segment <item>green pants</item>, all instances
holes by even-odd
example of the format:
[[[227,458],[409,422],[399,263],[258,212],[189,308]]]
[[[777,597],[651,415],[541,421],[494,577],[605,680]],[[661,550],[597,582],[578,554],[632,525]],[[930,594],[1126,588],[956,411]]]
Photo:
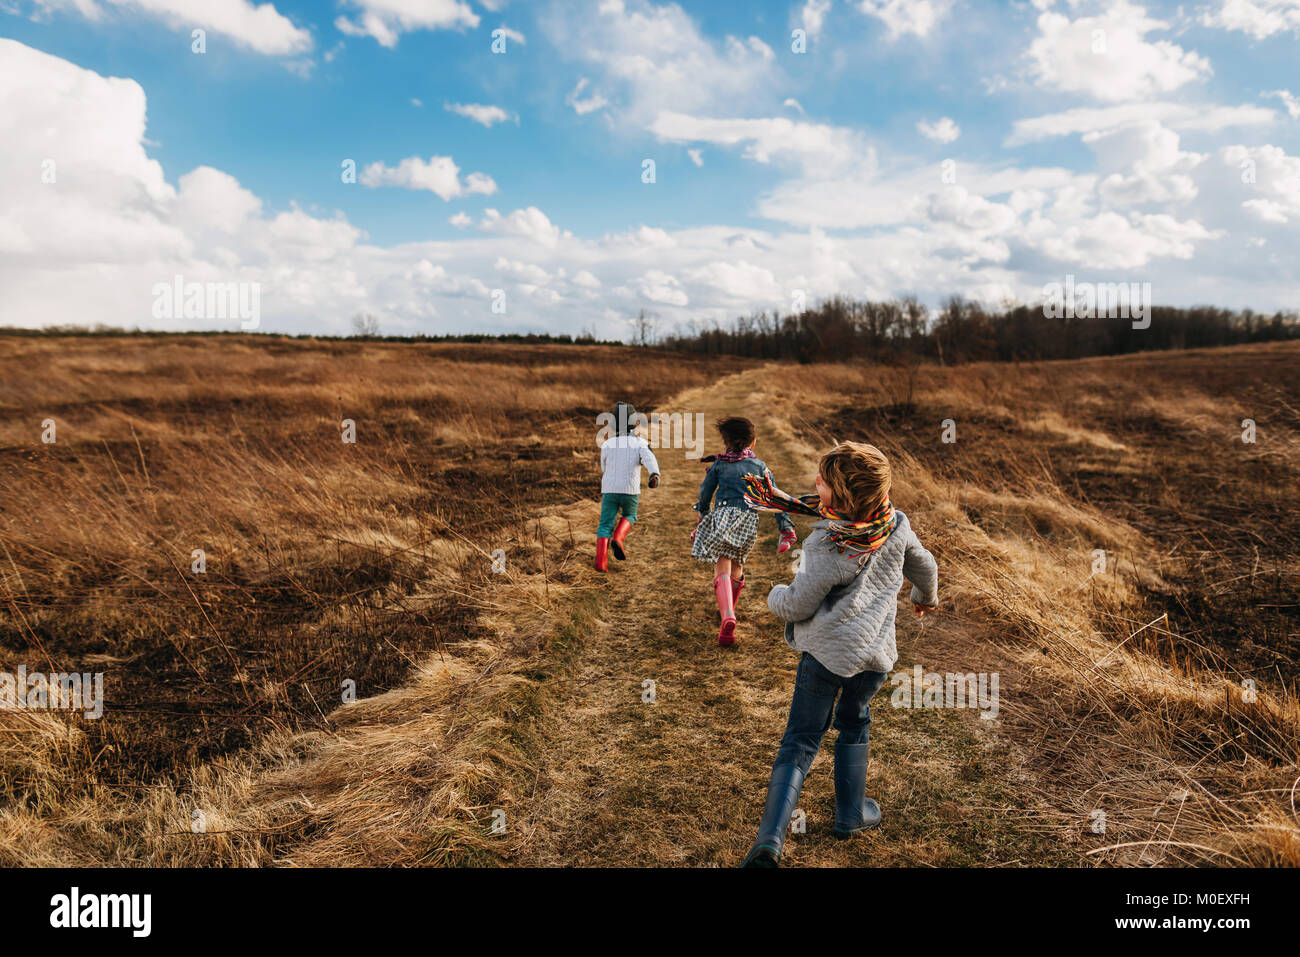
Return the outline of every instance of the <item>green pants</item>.
[[[631,522],[635,522],[637,515],[639,496],[634,494],[612,493],[602,493],[601,508],[598,530],[598,537],[611,537],[619,512]]]

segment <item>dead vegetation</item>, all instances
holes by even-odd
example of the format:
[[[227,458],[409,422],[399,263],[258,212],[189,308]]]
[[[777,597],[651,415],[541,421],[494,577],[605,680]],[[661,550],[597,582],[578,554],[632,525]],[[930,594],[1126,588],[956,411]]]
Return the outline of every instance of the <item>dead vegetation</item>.
[[[1003,689],[1004,734],[1016,738],[1051,807],[1049,823],[1082,841],[1089,857],[1119,863],[1300,864],[1300,826],[1293,787],[1300,773],[1300,717],[1294,667],[1300,655],[1300,513],[1295,504],[1300,425],[1296,346],[1280,345],[1058,363],[922,369],[912,409],[901,409],[891,396],[898,386],[876,370],[845,366],[791,370],[782,377],[782,395],[803,407],[802,433],[820,444],[832,436],[873,441],[890,455],[902,479],[896,498],[940,554],[953,613],[980,624],[989,640],[1005,646],[1018,671],[1018,685]],[[1256,424],[1255,444],[1242,443],[1245,418]],[[956,442],[942,441],[946,419],[955,427]],[[1104,814],[1104,835],[1089,825]]]
[[[332,732],[393,704],[431,701],[430,660],[458,675],[467,667],[486,669],[480,685],[492,701],[513,660],[543,639],[555,623],[540,614],[528,632],[503,640],[490,622],[506,587],[545,604],[549,586],[573,580],[573,534],[566,521],[546,522],[547,509],[591,495],[596,415],[621,397],[651,408],[656,400],[712,375],[709,363],[643,357],[634,378],[619,369],[620,350],[595,347],[454,346],[163,337],[8,339],[0,374],[0,669],[103,672],[106,718],[96,721],[63,712],[0,712],[0,861],[7,863],[262,863],[309,839],[334,776],[384,753],[369,730],[365,752],[331,750]],[[457,805],[441,746],[437,762],[393,757],[393,767],[432,790],[427,806],[436,816]],[[263,802],[268,769],[292,767],[308,748],[320,756],[312,784],[298,782],[287,804]],[[451,711],[476,707],[476,692],[461,690],[420,720],[453,725]],[[348,809],[360,824],[382,813],[349,794]],[[434,842],[407,849],[410,861],[437,854]],[[375,794],[386,788],[373,773],[356,782]],[[371,842],[368,860],[390,860],[383,842]],[[340,710],[347,681],[360,702]],[[343,442],[345,419],[355,424],[356,443]],[[207,838],[194,838],[198,812]],[[498,549],[505,571],[491,570]],[[41,442],[52,419],[54,442]]]
[[[723,655],[707,642],[710,616],[685,545],[698,464],[668,463],[630,560],[611,589],[585,567],[595,521],[594,416],[617,396],[689,411],[748,411],[784,486],[807,487],[820,451],[832,437],[873,440],[890,454],[898,475],[895,497],[941,562],[945,608],[924,630],[900,621],[900,665],[1002,671],[1001,716],[992,728],[970,715],[878,709],[872,782],[891,814],[877,838],[845,845],[811,834],[791,847],[794,862],[818,864],[1300,864],[1295,782],[1300,773],[1300,712],[1297,708],[1297,348],[1288,344],[1047,364],[898,368],[859,365],[773,366],[711,384],[719,368],[625,349],[175,339],[15,339],[0,366],[0,669],[104,670],[108,702],[98,723],[60,712],[0,711],[0,865],[227,865],[734,863],[751,837],[795,662],[761,608],[760,581],[788,579],[787,562],[761,557],[740,654]],[[831,800],[824,762],[810,779],[806,806],[814,823]],[[661,679],[664,705],[647,715],[637,695],[646,674]],[[355,679],[358,702],[340,706],[341,683]],[[207,573],[191,573],[193,548],[206,550]],[[39,442],[44,419],[55,419],[58,442]],[[1243,418],[1256,421],[1257,443],[1241,443]],[[356,445],[340,441],[342,419],[356,422]],[[942,443],[943,419],[954,420],[957,442]]]

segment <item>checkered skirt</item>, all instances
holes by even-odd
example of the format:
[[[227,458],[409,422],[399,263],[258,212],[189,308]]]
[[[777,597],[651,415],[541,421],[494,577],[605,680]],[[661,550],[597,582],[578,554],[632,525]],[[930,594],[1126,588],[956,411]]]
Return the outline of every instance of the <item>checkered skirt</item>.
[[[722,557],[744,562],[757,542],[759,513],[749,509],[732,506],[719,506],[708,511],[698,526],[692,549],[692,556],[702,562],[713,563]]]

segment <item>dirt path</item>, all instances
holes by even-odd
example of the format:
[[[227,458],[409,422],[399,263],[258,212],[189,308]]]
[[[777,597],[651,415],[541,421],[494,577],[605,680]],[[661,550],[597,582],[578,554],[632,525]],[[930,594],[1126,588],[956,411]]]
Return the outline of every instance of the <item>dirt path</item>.
[[[594,626],[568,654],[544,774],[545,785],[520,808],[528,835],[510,863],[528,865],[652,865],[735,866],[747,849],[757,826],[768,773],[786,717],[797,659],[764,601],[772,584],[792,578],[792,554],[776,555],[776,523],[765,516],[748,569],[749,586],[739,601],[738,645],[721,649],[716,643],[717,615],[711,592],[711,570],[689,557],[692,506],[704,467],[674,450],[659,453],[665,481],[659,489],[644,491],[626,562],[612,562]],[[830,748],[824,745],[802,795],[808,830],[787,842],[788,863],[803,865],[1061,863],[1063,851],[1026,810],[1035,800],[1015,782],[1009,746],[972,711],[918,711],[889,708],[889,684],[874,701],[873,762],[867,785],[884,808],[885,824],[872,835],[849,843],[829,836],[834,804]],[[665,408],[706,417],[747,411],[758,425],[757,451],[787,488],[810,488],[816,460],[776,412],[756,401],[768,372],[760,368],[675,397]],[[992,646],[978,642],[969,624],[937,617],[924,635],[914,619],[899,615],[899,669],[912,666],[917,643],[923,644],[927,669],[955,659],[967,671],[975,660],[998,667]]]

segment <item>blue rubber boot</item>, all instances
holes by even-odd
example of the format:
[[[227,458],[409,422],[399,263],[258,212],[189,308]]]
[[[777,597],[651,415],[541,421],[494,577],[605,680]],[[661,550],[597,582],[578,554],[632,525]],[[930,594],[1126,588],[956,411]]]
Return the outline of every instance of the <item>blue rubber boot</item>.
[[[846,839],[858,833],[878,826],[881,821],[881,811],[876,801],[865,797],[865,789],[869,744],[849,744],[836,742],[834,754],[834,779],[836,798],[836,808],[833,835],[840,839]]]
[[[741,866],[745,868],[776,868],[779,863],[789,822],[797,804],[804,778],[804,771],[794,764],[783,764],[774,767],[768,789],[765,808],[756,840]]]

